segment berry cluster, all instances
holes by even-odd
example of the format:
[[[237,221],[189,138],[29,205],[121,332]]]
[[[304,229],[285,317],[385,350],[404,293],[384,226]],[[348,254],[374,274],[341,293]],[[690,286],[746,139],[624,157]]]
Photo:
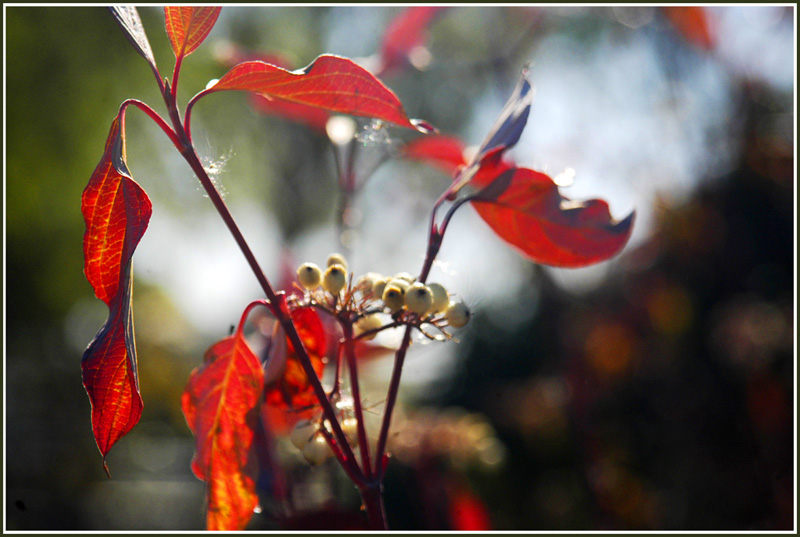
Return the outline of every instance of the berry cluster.
[[[387,276],[372,272],[361,275],[353,284],[353,274],[348,272],[346,259],[339,253],[329,255],[324,270],[314,263],[308,262],[301,264],[297,270],[297,279],[304,293],[303,303],[326,310],[335,315],[343,312],[353,314],[356,337],[371,339],[382,329],[404,325],[416,326],[427,337],[434,338],[422,329],[422,323],[434,326],[447,336],[444,327],[461,328],[468,323],[471,315],[468,307],[462,301],[452,300],[447,290],[440,284],[418,282],[415,277],[405,272]],[[392,321],[385,324],[380,314],[390,314]]]

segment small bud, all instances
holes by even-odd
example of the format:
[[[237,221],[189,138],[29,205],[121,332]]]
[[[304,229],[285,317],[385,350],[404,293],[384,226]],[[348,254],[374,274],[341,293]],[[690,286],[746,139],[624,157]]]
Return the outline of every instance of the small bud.
[[[321,284],[322,274],[320,269],[315,263],[303,263],[297,270],[297,275],[299,283],[305,288],[311,290],[315,289]]]
[[[338,253],[333,253],[328,256],[326,263],[326,266],[340,265],[344,267],[345,271],[347,270],[347,262],[343,255]]]
[[[431,283],[426,286],[431,290],[433,298],[433,302],[429,311],[431,313],[441,313],[445,311],[449,305],[449,296],[447,291],[441,284],[435,283]]]
[[[329,266],[328,267],[323,276],[322,283],[322,287],[328,292],[334,295],[338,295],[341,290],[346,286],[346,268],[340,264],[334,264]]]
[[[375,314],[374,314],[359,318],[355,325],[355,335],[357,336],[363,333],[380,328],[383,324],[382,318]],[[363,338],[367,340],[374,338],[376,334],[372,334]]]
[[[316,434],[304,447],[302,451],[304,457],[310,464],[315,465],[322,464],[326,460],[333,455],[333,453],[324,436],[320,434]]]
[[[471,314],[466,305],[461,302],[451,302],[445,314],[445,318],[450,326],[456,328],[460,328],[464,326],[469,322]]]
[[[403,308],[404,304],[404,289],[393,282],[386,285],[382,297],[383,302],[390,311],[395,312]]]
[[[317,430],[317,425],[309,420],[300,420],[295,426],[290,434],[290,440],[292,444],[300,450],[303,450]]]
[[[414,283],[406,290],[404,299],[407,309],[421,316],[425,314],[430,308],[433,302],[433,296],[431,290],[425,285],[421,283]]]

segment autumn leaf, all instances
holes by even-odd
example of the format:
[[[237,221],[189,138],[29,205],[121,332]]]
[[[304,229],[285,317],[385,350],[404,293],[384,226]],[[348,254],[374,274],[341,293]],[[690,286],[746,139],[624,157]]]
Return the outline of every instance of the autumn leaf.
[[[333,55],[321,55],[304,68],[293,71],[261,61],[247,61],[237,64],[212,86],[194,98],[217,91],[232,90],[255,92],[269,99],[279,99],[290,102],[324,109],[331,112],[374,118],[427,133],[434,131],[433,127],[422,121],[408,118],[400,101],[395,94],[369,72],[349,59]]]
[[[690,43],[699,48],[707,51],[714,48],[716,41],[716,36],[706,8],[702,6],[662,6],[661,11],[682,36]]]
[[[518,142],[528,118],[533,92],[524,71],[514,91],[472,159],[466,158],[464,144],[452,137],[434,136],[410,142],[405,149],[406,158],[427,162],[455,176],[453,182],[446,192],[451,200],[463,187],[469,185],[474,193],[467,196],[478,213],[497,235],[511,245],[523,256],[538,263],[561,267],[581,267],[607,259],[619,252],[630,237],[634,213],[620,221],[614,220],[605,201],[594,199],[578,203],[562,197],[555,182],[546,174],[525,168],[519,168],[504,159],[504,152]]]
[[[164,7],[166,31],[176,58],[181,59],[195,51],[208,35],[216,22],[222,7],[202,6],[193,7],[189,6],[176,7],[172,6]]]
[[[436,167],[445,173],[455,176],[462,167],[468,164],[465,154],[466,146],[461,140],[452,136],[438,135],[415,138],[407,143],[403,149],[403,155],[406,159],[421,161]]]
[[[296,422],[310,417],[318,407],[318,401],[308,378],[291,343],[282,331],[278,329],[274,338],[277,352],[271,354],[266,366],[270,372],[266,381],[264,415],[275,434],[286,434]],[[325,365],[325,357],[327,349],[327,336],[319,316],[312,307],[295,308],[291,312],[292,320],[310,359],[317,376],[321,378]],[[279,364],[276,368],[272,362]]]
[[[634,212],[621,221],[614,220],[605,201],[596,199],[580,202],[574,202],[560,195],[557,185],[548,175],[530,169],[513,167],[505,171],[471,201],[477,212],[499,237],[506,241],[525,257],[537,263],[561,267],[581,267],[607,259],[619,252],[629,239],[634,218]]]
[[[205,354],[204,363],[192,372],[181,400],[182,408],[187,424],[196,438],[196,452],[192,462],[192,469],[196,476],[207,483],[207,530],[244,530],[259,502],[255,491],[258,467],[253,448],[263,388],[263,373],[261,364],[243,336],[243,320],[234,334],[214,344]]]
[[[109,8],[113,16],[124,32],[126,36],[134,47],[150,64],[153,69],[156,70],[156,64],[152,50],[137,10],[135,6],[113,6]]]
[[[142,400],[139,392],[132,308],[132,255],[147,227],[152,210],[149,198],[141,187],[133,181],[125,162],[124,111],[113,120],[103,155],[82,195],[82,208],[86,229],[83,240],[84,260],[84,272],[97,297],[108,305],[110,315],[84,353],[81,362],[83,382],[91,403],[93,432],[107,473],[105,458],[112,446],[136,425],[142,412]]]
[[[417,48],[423,46],[427,39],[427,29],[438,13],[447,8],[447,6],[411,6],[406,8],[391,21],[384,35],[380,51],[380,67],[379,72],[383,74],[402,68],[412,63],[411,56]]]

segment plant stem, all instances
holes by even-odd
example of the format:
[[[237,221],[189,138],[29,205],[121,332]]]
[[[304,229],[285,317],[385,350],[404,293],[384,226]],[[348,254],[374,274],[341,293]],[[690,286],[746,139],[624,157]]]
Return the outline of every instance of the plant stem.
[[[383,495],[382,479],[360,488],[359,489],[362,497],[363,505],[367,515],[371,530],[387,530],[388,526],[386,518]]]
[[[400,346],[395,355],[395,360],[389,387],[376,450],[375,463],[377,479],[382,482],[385,472],[384,455],[393,411],[399,390],[399,387],[403,364],[407,350],[410,344],[410,338],[413,327],[407,326]]]
[[[335,412],[313,367],[309,356],[286,307],[283,294],[279,295],[275,293],[234,219],[212,181],[209,177],[198,157],[188,134],[181,123],[180,115],[171,92],[165,90],[164,97],[179,143],[175,145],[192,169],[237,243],[269,301],[274,315],[284,330],[298,356],[300,362],[326,418],[330,424],[341,454],[340,462],[347,470],[357,485],[362,485],[364,481],[363,473],[356,462],[354,454],[339,423]]]
[[[364,418],[361,400],[357,369],[357,362],[355,354],[352,323],[348,321],[341,323],[344,335],[345,354],[347,359],[352,395],[354,402],[354,409],[357,426],[358,443],[362,461],[362,469],[367,479],[371,478],[373,474],[369,458],[369,445],[364,422]]]
[[[176,134],[163,118],[149,106],[145,103],[139,100],[133,99],[127,99],[120,107],[120,111],[124,110],[130,105],[135,106],[147,114],[150,118],[154,120],[157,124],[167,135],[175,146],[180,149],[181,145]]]

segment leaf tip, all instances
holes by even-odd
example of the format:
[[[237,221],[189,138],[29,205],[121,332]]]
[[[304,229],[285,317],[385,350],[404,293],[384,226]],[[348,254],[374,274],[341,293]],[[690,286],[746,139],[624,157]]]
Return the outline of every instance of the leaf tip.
[[[437,128],[424,120],[418,119],[409,119],[410,124],[418,131],[424,134],[438,134],[439,132]]]

